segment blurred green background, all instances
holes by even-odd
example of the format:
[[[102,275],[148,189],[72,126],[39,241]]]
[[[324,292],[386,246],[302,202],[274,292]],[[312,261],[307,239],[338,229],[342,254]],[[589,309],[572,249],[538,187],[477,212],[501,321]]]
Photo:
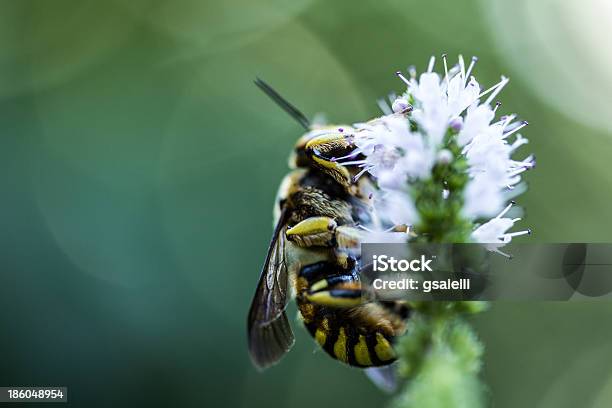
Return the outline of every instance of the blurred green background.
[[[247,311],[271,233],[271,209],[277,185],[286,170],[287,153],[302,130],[251,84],[256,75],[263,77],[309,115],[324,111],[331,122],[353,123],[378,115],[375,99],[402,86],[392,73],[413,63],[422,71],[430,54],[480,56],[475,75],[487,87],[505,73],[513,79],[502,95],[504,113],[516,112],[531,123],[525,134],[538,160],[538,168],[526,176],[531,188],[520,200],[527,217],[518,227],[532,226],[536,242],[610,242],[612,127],[612,53],[608,44],[612,6],[606,0],[568,1],[421,1],[225,0],[143,0],[73,1],[0,1],[1,274],[0,289],[1,354],[0,385],[67,385],[73,406],[114,406],[144,404],[151,406],[297,407],[383,406],[389,401],[358,371],[342,366],[320,352],[302,328],[296,327],[297,343],[281,364],[260,375],[252,368],[246,352],[245,323]],[[606,407],[612,405],[611,303],[499,303],[473,321],[487,348],[484,375],[495,407]]]

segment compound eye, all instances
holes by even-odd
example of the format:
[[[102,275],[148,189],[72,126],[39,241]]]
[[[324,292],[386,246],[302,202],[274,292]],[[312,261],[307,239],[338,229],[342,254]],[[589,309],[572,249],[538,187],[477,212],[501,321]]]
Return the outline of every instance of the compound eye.
[[[352,177],[350,171],[342,164],[337,160],[352,156],[356,148],[349,137],[342,133],[338,132],[336,133],[330,133],[316,137],[309,141],[306,146],[306,153],[314,165],[330,176],[347,189],[352,183]]]
[[[306,144],[306,152],[319,158],[332,161],[350,155],[355,150],[355,146],[351,141],[344,130],[341,132],[334,132],[315,137]]]

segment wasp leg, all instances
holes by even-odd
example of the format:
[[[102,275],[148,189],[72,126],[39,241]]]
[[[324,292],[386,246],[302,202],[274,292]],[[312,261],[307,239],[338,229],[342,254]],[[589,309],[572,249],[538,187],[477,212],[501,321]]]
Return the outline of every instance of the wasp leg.
[[[302,247],[320,246],[329,247],[334,247],[334,250],[337,262],[343,269],[351,269],[355,262],[359,254],[359,248],[364,231],[354,227],[348,226],[338,226],[334,219],[327,217],[310,217],[289,228],[286,232],[287,239]]]
[[[287,229],[286,234],[287,239],[302,247],[319,246],[337,246],[340,250],[358,249],[364,232],[358,228],[347,226],[338,226],[336,222],[333,218],[321,216],[307,218],[293,226]]]
[[[365,231],[354,227],[346,226],[340,226],[336,228],[335,237],[336,244],[334,249],[337,261],[339,265],[346,269],[350,269],[354,264],[360,253],[360,245]]]
[[[349,308],[361,305],[368,302],[363,296],[360,282],[357,277],[350,275],[337,275],[322,279],[310,285],[305,295],[307,299],[311,302],[319,305],[337,308]]]
[[[363,235],[363,231],[357,228],[348,226],[338,226],[334,219],[327,217],[310,217],[300,222],[286,231],[286,235],[287,239],[302,247],[320,246],[329,247],[335,247],[334,250],[338,264],[345,269],[350,269],[354,263],[359,253],[359,246]]]
[[[290,228],[285,233],[288,240],[294,242],[299,246],[303,247],[318,246],[333,246],[335,233],[337,225],[336,221],[333,218],[321,216],[319,217],[309,217]]]
[[[356,147],[344,131],[333,132],[312,138],[306,145],[306,153],[317,167],[332,177],[340,184],[348,189],[353,183],[353,178],[348,168],[337,161],[338,158],[347,157],[351,157],[355,151]]]

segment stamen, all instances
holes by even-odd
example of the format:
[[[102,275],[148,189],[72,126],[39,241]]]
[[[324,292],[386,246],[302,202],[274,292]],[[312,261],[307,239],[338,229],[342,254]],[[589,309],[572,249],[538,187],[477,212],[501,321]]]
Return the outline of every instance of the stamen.
[[[536,163],[537,163],[535,155],[532,155],[530,156],[531,160],[531,167],[532,169],[536,167]]]
[[[527,121],[523,121],[521,124],[512,130],[508,132],[503,134],[504,139],[505,138],[517,132],[521,129],[528,125],[528,123]]]
[[[499,86],[495,90],[487,99],[484,104],[490,104],[493,100],[501,91],[509,81],[509,78],[503,77],[502,75],[502,80]]]
[[[525,235],[531,235],[531,229],[527,229],[527,230],[520,231],[506,234],[505,235],[509,237],[515,237]]]
[[[371,167],[366,167],[364,168],[358,173],[353,177],[353,182],[357,182],[360,177],[365,173],[370,170],[374,168],[376,166],[369,166]]]
[[[409,86],[410,85],[410,81],[400,72],[402,71],[396,71],[396,75],[407,85]]]
[[[512,130],[521,125],[522,122],[518,121],[513,121],[506,126],[504,130],[507,132],[511,131]]]
[[[466,73],[465,74],[465,78],[464,78],[466,82],[468,81],[472,71],[478,59],[476,56],[473,56],[472,58],[469,66]]]
[[[512,257],[511,255],[506,253],[502,251],[497,248],[492,251],[495,252],[509,259],[512,259]]]
[[[351,161],[340,163],[341,164],[346,166],[355,165],[362,165],[368,162],[364,159],[362,160]]]
[[[416,67],[413,65],[412,65],[408,67],[408,72],[409,74],[411,79],[416,79],[417,71],[416,72]]]
[[[506,78],[502,76],[502,80],[501,80],[497,83],[486,90],[479,95],[478,98],[480,98],[486,95],[495,90],[503,84],[504,86],[505,84]]]
[[[432,56],[429,61],[427,72],[430,73],[432,72],[435,64],[435,58],[436,57]]]
[[[355,149],[354,151],[347,155],[340,157],[334,157],[330,160],[332,161],[336,161],[354,157],[361,153],[361,150],[359,149]],[[345,164],[347,163],[342,163]]]
[[[519,175],[532,167],[533,166],[525,166],[508,173],[509,178],[510,177],[513,177]]]
[[[442,57],[444,66],[445,74],[445,79],[447,87],[447,91],[448,91],[449,83],[449,78],[447,62],[447,54],[445,53],[443,53],[441,57]]]
[[[530,167],[530,168],[535,166],[534,160],[532,156],[528,156],[528,157],[521,161],[511,160],[510,168],[526,167]],[[523,139],[521,140],[525,140],[527,139]]]
[[[504,216],[512,207],[515,203],[514,201],[511,202],[505,207],[500,214],[495,217],[497,219],[498,219]]]
[[[387,103],[384,99],[381,98],[377,100],[377,104],[379,108],[383,113],[384,115],[388,115],[392,114],[392,113],[391,109]]]
[[[501,107],[501,102],[499,101],[495,103],[495,107],[494,107],[493,111],[495,114],[498,109],[500,105]]]
[[[465,87],[465,65],[464,60],[462,55],[460,54],[458,57],[460,72],[461,78],[463,79],[463,83]]]
[[[515,113],[510,115],[505,116],[501,118],[500,117],[500,122],[497,122],[502,124],[502,129],[505,129],[516,117]]]

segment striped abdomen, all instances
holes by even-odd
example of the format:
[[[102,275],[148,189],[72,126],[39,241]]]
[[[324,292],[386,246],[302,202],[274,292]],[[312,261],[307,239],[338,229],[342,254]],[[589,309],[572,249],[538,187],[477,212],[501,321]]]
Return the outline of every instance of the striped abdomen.
[[[302,312],[305,326],[316,341],[329,355],[338,360],[353,366],[362,367],[382,366],[390,364],[397,358],[392,343],[394,336],[389,335],[388,329],[381,327],[390,322],[382,322],[380,327],[369,327],[363,325],[362,317],[368,320],[368,316],[360,316],[359,313],[368,313],[367,308],[360,312],[354,309],[347,311],[316,306],[303,304],[299,310],[306,309],[306,315],[314,311],[309,320]]]

